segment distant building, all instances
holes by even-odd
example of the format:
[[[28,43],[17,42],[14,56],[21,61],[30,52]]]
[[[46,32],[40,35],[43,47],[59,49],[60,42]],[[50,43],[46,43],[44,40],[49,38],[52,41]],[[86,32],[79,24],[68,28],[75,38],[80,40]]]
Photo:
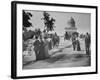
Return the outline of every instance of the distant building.
[[[74,32],[77,32],[77,27],[75,26],[75,21],[73,17],[70,18],[69,21],[67,22],[67,27],[65,27],[65,36],[66,38],[70,38]],[[66,36],[66,35],[68,35]],[[68,36],[68,37],[67,37]]]

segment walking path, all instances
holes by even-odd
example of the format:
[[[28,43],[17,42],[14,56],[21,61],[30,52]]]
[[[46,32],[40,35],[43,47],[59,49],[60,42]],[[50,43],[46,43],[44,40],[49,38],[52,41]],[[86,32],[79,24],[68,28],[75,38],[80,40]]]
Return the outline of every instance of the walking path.
[[[28,64],[24,65],[23,69],[32,69],[47,68],[62,67],[74,67],[79,66],[77,67],[82,66],[89,66],[90,64],[90,56],[89,56],[85,54],[84,45],[84,41],[80,40],[82,51],[73,51],[73,50],[72,46],[71,41],[69,41],[65,40],[67,41],[62,41],[59,46],[60,47],[51,50],[50,53],[51,57],[47,59],[34,62],[32,61],[31,60]]]
[[[55,48],[49,51],[49,53],[51,57],[57,53],[62,51],[62,50],[71,46],[72,46],[71,42],[67,40],[65,41],[60,42],[60,43],[58,48]],[[31,53],[25,56],[24,57],[24,62],[23,60],[24,63],[22,64],[26,64],[32,62],[30,61],[35,61],[36,60],[35,53],[34,51],[31,51]],[[27,53],[27,52],[26,51],[26,53]]]

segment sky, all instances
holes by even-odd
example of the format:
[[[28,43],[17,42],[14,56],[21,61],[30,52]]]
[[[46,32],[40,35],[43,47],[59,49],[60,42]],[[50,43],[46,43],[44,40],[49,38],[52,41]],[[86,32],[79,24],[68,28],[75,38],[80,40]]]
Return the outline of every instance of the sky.
[[[54,24],[56,27],[54,28],[55,32],[57,32],[58,35],[63,35],[65,32],[65,27],[68,27],[68,23],[67,23],[70,19],[72,16],[74,18],[78,33],[79,32],[80,33],[84,33],[89,32],[90,33],[91,25],[91,21],[90,17],[91,19],[91,14],[89,13],[80,13],[66,12],[59,12],[49,11],[45,11],[50,14],[50,17],[52,17],[56,20]],[[33,28],[30,29],[39,28],[42,30],[44,29],[44,21],[40,18],[43,18],[43,11],[39,11],[29,10],[25,12],[29,12],[33,15],[29,21],[32,23],[33,27]]]

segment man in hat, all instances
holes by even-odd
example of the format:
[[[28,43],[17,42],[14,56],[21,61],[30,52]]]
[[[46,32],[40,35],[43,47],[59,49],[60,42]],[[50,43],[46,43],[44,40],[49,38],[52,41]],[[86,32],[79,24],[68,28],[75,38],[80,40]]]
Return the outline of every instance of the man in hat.
[[[90,36],[87,32],[86,34],[85,38],[85,42],[86,54],[90,54],[90,41],[91,43],[90,39]]]
[[[76,36],[74,35],[72,35],[72,41],[73,49],[75,52],[76,46]]]
[[[39,54],[40,50],[39,49],[40,45],[40,41],[38,40],[38,36],[36,36],[35,39],[36,39],[34,43],[33,42],[34,48],[34,49],[36,56],[36,60],[39,60]]]

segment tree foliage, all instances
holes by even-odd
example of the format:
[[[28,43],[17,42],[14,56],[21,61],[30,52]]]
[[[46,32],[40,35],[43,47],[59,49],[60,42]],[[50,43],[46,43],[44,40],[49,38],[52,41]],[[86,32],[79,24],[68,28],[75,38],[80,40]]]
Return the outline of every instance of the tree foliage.
[[[45,11],[43,13],[44,18],[42,18],[44,21],[45,26],[47,31],[51,31],[54,30],[54,25],[55,19],[49,16],[51,15]]]
[[[23,11],[23,28],[24,30],[27,26],[28,27],[32,26],[32,23],[29,22],[30,18],[31,16],[32,18],[32,14],[28,12]]]

